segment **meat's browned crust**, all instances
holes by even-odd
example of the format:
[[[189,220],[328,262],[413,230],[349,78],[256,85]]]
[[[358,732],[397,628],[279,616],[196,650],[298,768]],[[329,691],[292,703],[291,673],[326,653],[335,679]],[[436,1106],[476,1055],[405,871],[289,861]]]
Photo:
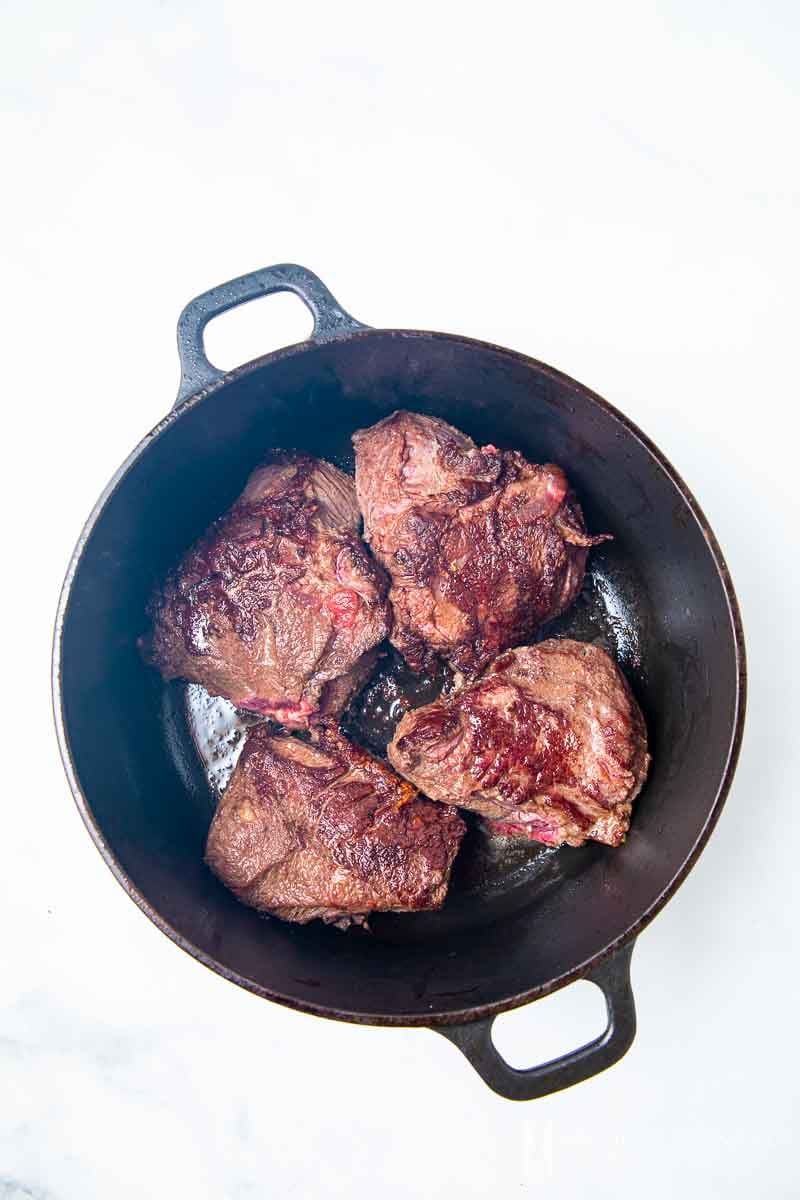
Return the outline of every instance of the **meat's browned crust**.
[[[432,798],[476,811],[488,818],[495,833],[527,836],[544,844],[578,846],[591,839],[613,845],[621,844],[629,827],[633,801],[641,788],[650,765],[643,717],[626,681],[613,661],[600,647],[568,640],[552,640],[502,653],[479,680],[434,703],[411,712],[401,720],[388,751],[391,764]]]
[[[167,679],[179,677],[203,684],[209,692],[292,726],[302,727],[319,711],[338,712],[349,694],[345,676],[356,682],[365,672],[360,660],[387,635],[389,623],[386,580],[358,536],[360,518],[352,479],[328,463],[305,455],[278,454],[254,472],[238,502],[193,546],[151,602],[152,634],[143,642],[146,655]]]
[[[362,920],[372,911],[411,911],[439,907],[444,901],[452,865],[465,827],[455,808],[421,798],[414,787],[326,724],[317,730],[313,745],[259,726],[251,730],[230,783],[221,800],[208,836],[206,859],[217,875],[244,903],[297,923],[319,918],[344,925]]]
[[[588,547],[606,538],[587,536],[581,510],[562,469],[554,464],[533,465],[515,451],[501,451],[490,445],[479,449],[471,439],[439,419],[399,411],[370,428],[355,433],[356,488],[365,523],[365,538],[392,578],[393,642],[414,670],[421,671],[435,652],[468,677],[475,677],[498,652],[529,637],[539,626],[563,612],[573,601],[582,584]]]

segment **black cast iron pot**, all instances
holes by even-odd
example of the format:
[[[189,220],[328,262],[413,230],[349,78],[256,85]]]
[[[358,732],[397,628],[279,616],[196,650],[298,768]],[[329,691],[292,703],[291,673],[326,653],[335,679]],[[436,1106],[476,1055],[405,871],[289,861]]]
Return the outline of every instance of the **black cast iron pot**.
[[[174,942],[227,978],[269,999],[321,1016],[380,1025],[431,1026],[454,1041],[493,1090],[516,1100],[541,1096],[589,1077],[621,1058],[634,1037],[636,1023],[628,970],[634,940],[682,882],[713,829],[731,781],[742,732],[745,698],[745,655],[737,603],[719,547],[693,496],[661,453],[632,423],[595,394],[555,370],[520,354],[474,340],[436,333],[369,329],[345,313],[315,275],[295,265],[264,269],[212,290],[187,305],[177,328],[182,377],[177,405],[120,467],[89,518],[71,562],[58,611],[54,657],[55,711],[63,758],[80,812],[103,857],[129,895]],[[626,670],[647,718],[654,763],[624,847],[517,851],[492,861],[468,850],[442,913],[377,917],[372,934],[267,920],[236,902],[203,864],[203,847],[213,803],[173,691],[142,663],[136,648],[149,591],[195,537],[236,498],[250,469],[270,447],[299,448],[342,463],[350,460],[350,435],[400,407],[441,416],[481,441],[520,449],[529,459],[563,464],[583,502],[590,530],[614,532],[615,541],[593,551],[586,589],[557,631],[602,641]],[[530,1070],[512,1069],[490,1040],[493,1015],[537,999],[580,977],[592,980],[605,992],[609,1025],[601,1037],[572,1053]],[[312,338],[221,375],[204,356],[203,329],[214,315],[263,294],[289,290],[300,296],[315,317]]]

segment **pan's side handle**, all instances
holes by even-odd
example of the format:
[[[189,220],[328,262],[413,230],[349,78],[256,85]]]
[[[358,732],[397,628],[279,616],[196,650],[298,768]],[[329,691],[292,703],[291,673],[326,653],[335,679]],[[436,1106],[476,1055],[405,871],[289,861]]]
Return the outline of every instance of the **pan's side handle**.
[[[635,1006],[630,981],[630,961],[634,943],[630,942],[615,954],[585,976],[603,991],[607,1012],[607,1026],[602,1035],[576,1050],[538,1066],[525,1069],[512,1068],[498,1053],[491,1036],[493,1017],[458,1025],[439,1026],[435,1029],[454,1043],[463,1053],[487,1085],[498,1094],[511,1100],[529,1100],[539,1098],[571,1086],[601,1072],[619,1060],[632,1044],[636,1030]]]
[[[181,379],[176,404],[182,403],[185,399],[218,380],[224,374],[210,363],[206,355],[203,336],[206,325],[215,317],[239,305],[269,294],[288,291],[297,295],[311,312],[314,322],[311,341],[322,342],[367,326],[352,317],[340,306],[331,293],[313,272],[297,264],[281,264],[260,269],[220,285],[195,298],[186,305],[178,320],[177,339],[181,370]]]

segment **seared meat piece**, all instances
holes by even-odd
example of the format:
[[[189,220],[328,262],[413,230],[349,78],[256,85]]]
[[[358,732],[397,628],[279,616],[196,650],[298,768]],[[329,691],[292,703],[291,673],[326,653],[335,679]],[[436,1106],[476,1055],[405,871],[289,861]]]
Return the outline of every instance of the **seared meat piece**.
[[[206,860],[215,873],[244,903],[287,920],[304,923],[316,918],[342,925],[362,921],[370,911],[408,911],[440,907],[444,899],[452,865],[465,828],[457,810],[419,797],[414,787],[328,726],[321,727],[314,746],[287,735],[273,735],[265,724],[251,730],[228,787],[221,800],[207,839]]]
[[[586,535],[581,509],[560,466],[530,464],[517,451],[501,451],[490,445],[479,449],[471,439],[439,419],[401,411],[356,434],[356,488],[365,523],[365,537],[392,577],[391,599],[394,617],[392,641],[416,672],[426,667],[433,651],[472,678],[501,650],[527,638],[534,630],[566,609],[581,589],[588,547],[606,538]]]
[[[145,654],[167,679],[179,677],[202,684],[208,691],[294,727],[302,727],[321,710],[328,715],[338,712],[373,660],[361,661],[388,633],[389,611],[384,577],[358,536],[360,521],[353,480],[330,464],[304,455],[279,454],[252,474],[242,495],[230,511],[218,520],[186,555],[151,604],[152,636],[144,642]]]
[[[496,833],[526,836],[549,845],[580,845],[589,839],[619,846],[628,831],[633,800],[640,790],[650,765],[643,716],[622,674],[609,656],[595,645],[566,640],[552,640],[502,653],[478,681],[433,704],[411,711],[401,720],[387,754],[394,767],[434,799],[450,802],[490,817],[490,828]]]

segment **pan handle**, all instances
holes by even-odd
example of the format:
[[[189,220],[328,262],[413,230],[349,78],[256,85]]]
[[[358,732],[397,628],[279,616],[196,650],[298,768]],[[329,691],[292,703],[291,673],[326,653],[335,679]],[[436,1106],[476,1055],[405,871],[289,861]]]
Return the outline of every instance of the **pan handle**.
[[[618,1061],[631,1046],[636,1032],[635,1006],[630,981],[630,961],[634,943],[633,940],[585,976],[602,990],[606,1004],[608,1024],[602,1035],[576,1050],[538,1066],[525,1069],[512,1068],[500,1055],[492,1042],[491,1032],[494,1016],[463,1024],[436,1027],[436,1031],[444,1035],[460,1049],[487,1085],[499,1095],[512,1100],[529,1100],[539,1098],[581,1082],[601,1072]]]
[[[177,329],[178,351],[181,369],[181,378],[176,405],[220,379],[224,373],[213,366],[206,356],[203,336],[206,325],[215,317],[239,305],[269,294],[288,291],[297,295],[311,312],[314,322],[310,341],[321,342],[367,327],[352,317],[340,306],[331,293],[313,272],[297,264],[281,264],[259,269],[218,286],[189,301],[180,316]]]

